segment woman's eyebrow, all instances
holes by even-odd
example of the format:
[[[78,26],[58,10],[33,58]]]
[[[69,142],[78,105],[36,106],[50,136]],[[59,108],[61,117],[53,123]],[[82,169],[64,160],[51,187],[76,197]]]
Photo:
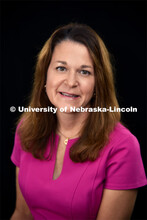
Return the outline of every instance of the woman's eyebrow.
[[[61,63],[65,65],[67,65],[67,62],[65,61],[57,61],[55,62]]]
[[[92,66],[88,65],[82,65],[79,67],[84,68],[94,68]],[[67,65],[67,62],[65,61],[57,61],[55,62],[60,63],[66,65]]]
[[[92,66],[86,65],[81,65],[81,68],[94,68]]]

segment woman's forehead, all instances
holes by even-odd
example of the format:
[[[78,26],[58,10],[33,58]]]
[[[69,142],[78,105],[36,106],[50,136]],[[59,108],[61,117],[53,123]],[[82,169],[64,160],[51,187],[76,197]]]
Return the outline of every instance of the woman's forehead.
[[[67,40],[65,41],[60,42],[62,43],[57,44],[55,48],[54,49],[52,56],[52,62],[56,63],[59,62],[63,64],[67,65],[71,63],[76,63],[82,66],[86,65],[92,68],[93,66],[93,62],[91,58],[90,54],[86,46],[80,43],[72,41]]]

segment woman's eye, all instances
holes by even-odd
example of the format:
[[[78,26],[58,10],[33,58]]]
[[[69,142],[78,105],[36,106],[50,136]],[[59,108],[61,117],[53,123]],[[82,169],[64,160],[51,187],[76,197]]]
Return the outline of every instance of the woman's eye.
[[[56,70],[63,72],[67,69],[66,68],[61,66],[57,67],[56,66]]]
[[[91,73],[89,71],[85,70],[81,70],[80,73],[84,75],[90,75]]]

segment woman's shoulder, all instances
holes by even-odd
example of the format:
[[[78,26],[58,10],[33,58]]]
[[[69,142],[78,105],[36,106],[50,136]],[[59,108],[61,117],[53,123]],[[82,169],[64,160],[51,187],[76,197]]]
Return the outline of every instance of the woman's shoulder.
[[[137,137],[125,126],[123,124],[119,122],[119,124],[118,122],[111,133],[110,132],[109,139],[109,143],[108,141],[107,147],[113,151],[126,150],[131,152],[132,151],[136,151],[136,152],[140,151],[140,146]]]
[[[132,132],[122,124],[118,122],[114,129],[111,133],[109,138],[109,142],[104,148],[102,156],[102,160],[105,168],[106,168],[106,177],[105,188],[112,189],[126,189],[137,188],[147,184],[147,182],[140,150],[140,146],[138,141],[134,134],[130,133]]]
[[[138,142],[138,141],[136,137],[127,127],[122,124],[123,123],[118,122],[111,133],[110,132],[109,141],[112,142],[121,142],[126,140],[135,141],[133,142]]]

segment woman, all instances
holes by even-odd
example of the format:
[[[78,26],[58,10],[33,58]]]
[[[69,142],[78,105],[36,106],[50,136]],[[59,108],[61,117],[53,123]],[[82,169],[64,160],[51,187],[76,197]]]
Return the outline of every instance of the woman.
[[[45,219],[58,220],[68,219],[83,220],[89,219],[106,220],[115,220],[130,219],[137,193],[137,188],[147,184],[138,142],[131,132],[120,123],[120,112],[100,111],[96,111],[97,107],[101,108],[118,107],[118,103],[116,98],[111,64],[109,54],[101,38],[88,26],[75,23],[71,23],[56,30],[47,41],[39,54],[36,67],[33,90],[29,106],[36,108],[42,108],[41,112],[31,112],[23,113],[21,117],[16,131],[14,148],[11,157],[12,162],[16,165],[16,183],[17,191],[16,208],[11,219],[30,219],[41,220]],[[50,112],[44,112],[42,111],[49,106]],[[90,112],[93,110],[97,112]]]

